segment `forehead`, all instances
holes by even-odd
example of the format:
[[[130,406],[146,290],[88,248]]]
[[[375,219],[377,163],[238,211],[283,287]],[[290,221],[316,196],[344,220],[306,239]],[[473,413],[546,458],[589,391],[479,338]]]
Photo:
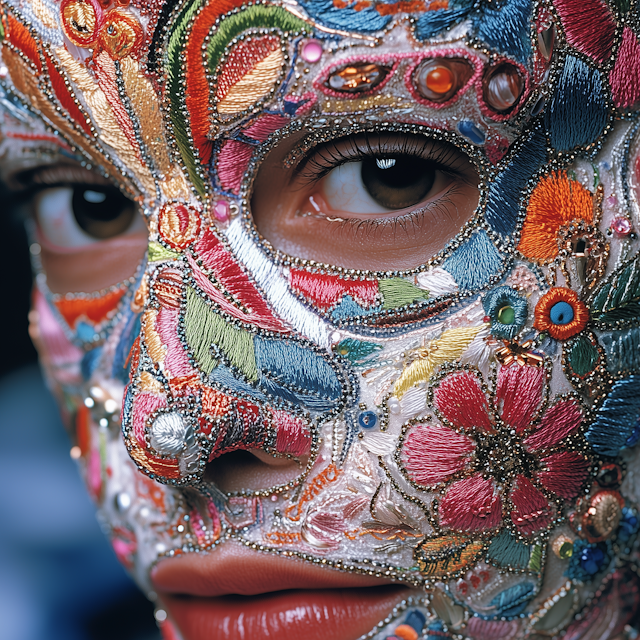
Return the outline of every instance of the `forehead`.
[[[377,109],[386,119],[416,122],[444,131],[462,115],[468,116],[455,132],[467,143],[480,146],[488,136],[503,146],[513,141],[515,124],[533,86],[542,82],[552,45],[549,40],[546,51],[531,47],[538,31],[544,32],[551,24],[547,10],[534,12],[530,1],[508,0],[496,9],[491,2],[477,6],[466,2],[344,2],[340,0],[249,4],[236,0],[214,1],[108,3],[95,0],[14,0],[4,4],[2,53],[6,99],[4,111],[10,115],[24,106],[54,128],[63,145],[151,201],[162,190],[162,199],[193,195],[206,199],[210,187],[205,175],[217,140],[230,135],[261,111],[280,111],[283,118],[299,119],[320,113],[360,115]],[[263,139],[285,122],[272,119],[270,125],[259,127]],[[445,76],[428,72],[443,59]],[[474,122],[486,119],[496,131],[480,127]],[[171,169],[171,157],[177,159],[181,171]],[[509,104],[509,84],[516,94]],[[447,99],[440,99],[451,84]]]

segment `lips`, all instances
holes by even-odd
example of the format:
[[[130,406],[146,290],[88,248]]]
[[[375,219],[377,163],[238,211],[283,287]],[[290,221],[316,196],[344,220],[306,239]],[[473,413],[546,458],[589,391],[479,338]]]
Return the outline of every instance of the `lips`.
[[[260,553],[227,541],[208,555],[195,554],[164,560],[152,571],[152,580],[170,617],[186,640],[354,640],[369,631],[390,613],[394,606],[412,592],[406,587],[388,584],[378,578],[344,573],[308,564],[298,560]]]

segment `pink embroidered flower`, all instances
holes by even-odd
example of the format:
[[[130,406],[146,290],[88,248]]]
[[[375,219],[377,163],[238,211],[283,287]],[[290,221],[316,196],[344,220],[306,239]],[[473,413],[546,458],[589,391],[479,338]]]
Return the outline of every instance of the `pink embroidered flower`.
[[[416,485],[445,490],[438,507],[439,522],[442,526],[461,531],[483,531],[498,528],[507,518],[520,534],[530,536],[549,526],[558,514],[555,498],[571,499],[577,496],[589,472],[589,461],[584,455],[570,448],[582,420],[582,408],[575,397],[560,397],[548,407],[541,409],[547,393],[544,368],[514,364],[500,368],[495,391],[487,397],[480,373],[458,368],[442,377],[433,390],[433,404],[440,421],[424,422],[412,426],[405,440],[401,458],[408,476]]]

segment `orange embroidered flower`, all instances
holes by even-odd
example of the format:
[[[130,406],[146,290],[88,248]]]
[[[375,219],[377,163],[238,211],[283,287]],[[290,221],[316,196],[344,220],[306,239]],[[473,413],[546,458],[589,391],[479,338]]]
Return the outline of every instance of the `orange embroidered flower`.
[[[543,296],[536,305],[534,327],[542,332],[546,332],[553,338],[559,340],[565,340],[581,332],[586,326],[589,320],[589,312],[585,304],[579,300],[578,296],[572,289],[558,287],[552,289]]]
[[[519,251],[529,259],[544,263],[554,260],[558,253],[557,236],[560,229],[576,219],[590,224],[593,220],[593,194],[576,180],[570,180],[564,171],[556,171],[543,178],[534,189],[528,204],[527,213],[518,247]]]

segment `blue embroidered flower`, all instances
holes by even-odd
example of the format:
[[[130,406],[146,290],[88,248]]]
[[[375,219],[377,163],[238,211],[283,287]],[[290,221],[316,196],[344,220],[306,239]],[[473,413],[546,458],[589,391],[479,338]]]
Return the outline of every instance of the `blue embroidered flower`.
[[[491,324],[491,332],[495,337],[503,339],[513,339],[523,328],[528,315],[528,307],[526,298],[509,287],[504,286],[494,289],[485,295],[482,301],[485,312]]]

